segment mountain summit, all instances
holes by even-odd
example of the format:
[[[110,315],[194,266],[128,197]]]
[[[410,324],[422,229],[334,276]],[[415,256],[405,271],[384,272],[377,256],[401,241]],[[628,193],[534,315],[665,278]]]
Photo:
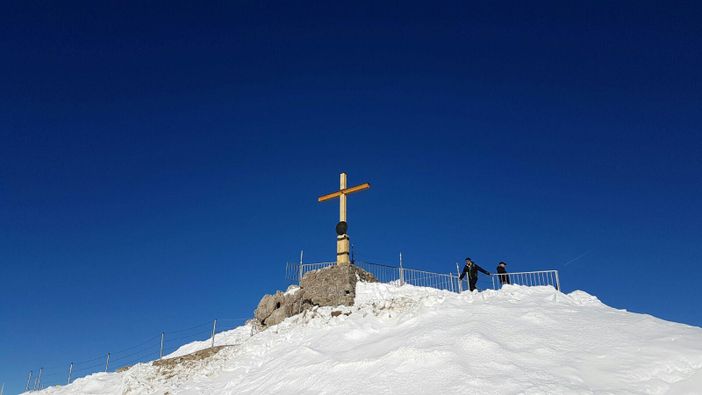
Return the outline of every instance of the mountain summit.
[[[430,288],[358,282],[354,306],[316,307],[257,333],[251,323],[218,335],[217,344],[224,347],[193,354],[210,346],[210,341],[195,342],[182,347],[158,364],[144,363],[118,373],[99,373],[76,380],[68,386],[45,388],[40,394],[393,394],[513,394],[530,393],[699,394],[702,387],[702,329],[608,307],[593,296],[581,291],[563,294],[550,287],[507,286],[497,291],[454,293]]]

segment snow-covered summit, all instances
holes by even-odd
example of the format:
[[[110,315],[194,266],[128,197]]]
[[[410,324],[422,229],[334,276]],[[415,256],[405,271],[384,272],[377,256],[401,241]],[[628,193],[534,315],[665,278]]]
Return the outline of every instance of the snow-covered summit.
[[[68,386],[46,388],[41,394],[240,394],[244,393],[259,394],[428,394],[607,393],[700,394],[702,386],[702,329],[611,308],[585,292],[559,293],[550,287],[505,286],[502,290],[458,294],[429,288],[358,282],[354,307],[321,307],[293,317],[263,332],[255,333],[246,325],[218,335],[217,344],[229,345],[211,357],[169,367],[140,364],[122,373],[100,373],[76,380]],[[211,346],[209,341],[186,344],[169,357],[181,356]]]

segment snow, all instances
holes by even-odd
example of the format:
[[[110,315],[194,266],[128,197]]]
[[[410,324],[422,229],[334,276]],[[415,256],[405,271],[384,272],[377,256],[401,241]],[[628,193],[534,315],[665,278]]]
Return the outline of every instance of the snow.
[[[502,290],[458,294],[429,288],[359,283],[354,307],[325,307],[293,317],[263,332],[257,333],[248,324],[216,336],[216,344],[229,345],[210,358],[181,364],[171,369],[142,363],[122,373],[100,373],[78,379],[68,386],[46,388],[41,394],[366,394],[466,394],[536,394],[549,393],[590,394],[702,394],[702,328],[664,321],[648,315],[631,313],[606,306],[593,296],[581,291],[563,294],[550,287],[505,286]],[[178,356],[209,347],[210,340],[185,345],[169,356]],[[343,312],[333,318],[332,311]]]

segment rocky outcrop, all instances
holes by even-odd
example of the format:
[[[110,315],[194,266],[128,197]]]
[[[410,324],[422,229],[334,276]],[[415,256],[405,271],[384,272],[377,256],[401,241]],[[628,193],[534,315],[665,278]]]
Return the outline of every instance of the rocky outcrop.
[[[355,298],[356,281],[373,282],[377,281],[373,275],[354,265],[336,265],[323,269],[310,272],[303,277],[300,283],[301,288],[304,293],[304,298],[310,301],[312,305],[323,306],[334,306],[343,305],[352,306]]]
[[[281,322],[286,318],[298,314],[315,306],[334,306],[343,305],[352,306],[354,301],[357,281],[372,282],[378,282],[373,275],[354,265],[336,265],[330,267],[310,272],[304,275],[300,283],[300,287],[291,286],[285,293],[278,291],[273,295],[265,295],[259,303],[254,316],[256,325],[262,330]]]
[[[285,293],[278,291],[273,295],[265,295],[259,303],[254,315],[255,321],[259,329],[278,324],[288,317],[298,314],[303,311],[302,302],[302,298],[303,294],[302,290],[292,285]]]

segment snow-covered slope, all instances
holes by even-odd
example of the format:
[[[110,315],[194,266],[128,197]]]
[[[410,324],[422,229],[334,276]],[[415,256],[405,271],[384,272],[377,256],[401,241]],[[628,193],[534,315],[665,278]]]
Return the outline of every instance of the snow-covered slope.
[[[503,290],[456,294],[428,288],[358,283],[355,307],[320,308],[313,312],[290,318],[276,327],[253,335],[250,327],[244,326],[217,336],[219,344],[232,344],[210,358],[185,363],[169,368],[140,364],[123,373],[100,373],[76,380],[69,386],[44,389],[43,394],[427,394],[560,394],[647,393],[702,394],[702,329],[611,308],[586,293],[578,291],[565,295],[549,287],[506,286]],[[187,344],[171,356],[181,355],[210,346],[209,341]]]

